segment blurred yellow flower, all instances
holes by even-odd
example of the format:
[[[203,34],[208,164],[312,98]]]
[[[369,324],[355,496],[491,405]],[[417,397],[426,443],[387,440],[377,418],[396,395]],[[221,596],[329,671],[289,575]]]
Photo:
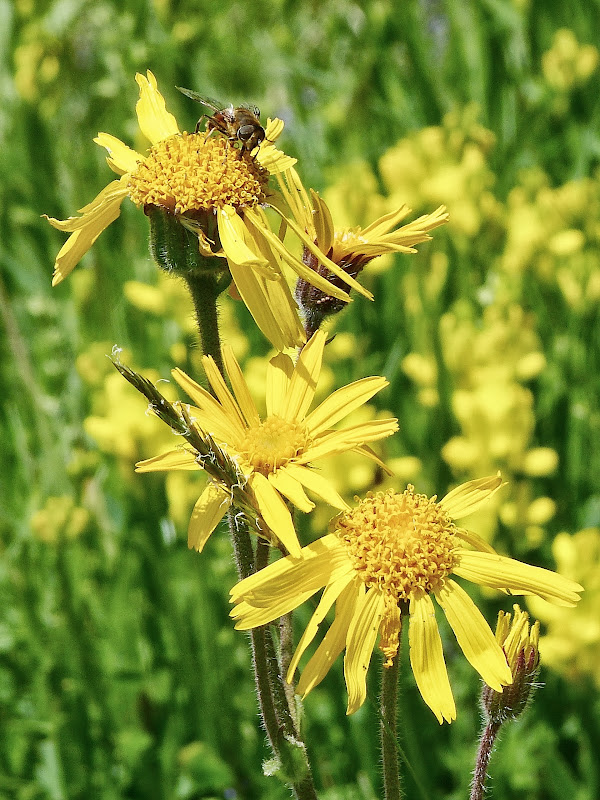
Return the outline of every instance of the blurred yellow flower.
[[[370,494],[354,508],[332,520],[332,533],[303,548],[300,557],[287,556],[237,584],[231,592],[236,629],[248,629],[267,623],[295,608],[324,586],[323,595],[290,663],[287,679],[290,683],[301,658],[332,605],[336,603],[335,619],[312,658],[304,668],[297,690],[304,696],[324,678],[337,656],[345,649],[344,670],[348,694],[348,714],[357,710],[366,699],[366,676],[377,635],[388,666],[397,653],[403,609],[408,605],[410,658],[418,689],[440,722],[454,720],[456,711],[448,678],[431,595],[435,597],[444,612],[467,659],[496,692],[513,681],[506,658],[483,616],[465,591],[451,578],[452,574],[483,586],[524,594],[535,594],[559,605],[575,605],[581,586],[552,572],[498,555],[472,532],[456,526],[452,521],[469,515],[498,490],[502,482],[499,476],[468,482],[450,492],[440,501],[416,493],[411,485],[402,494],[393,491]]]
[[[600,688],[600,528],[587,528],[572,535],[563,531],[555,537],[552,547],[552,552],[560,573],[584,585],[585,593],[576,613],[570,615],[562,609],[549,606],[532,597],[528,598],[527,603],[532,613],[542,621],[546,631],[540,638],[540,649],[544,664],[557,670],[574,680],[584,675],[590,675]]]
[[[76,506],[73,497],[66,496],[48,497],[43,508],[35,512],[31,519],[31,528],[36,538],[47,543],[52,544],[65,540],[76,538],[85,530],[89,520],[89,512],[84,507]]]
[[[573,31],[565,28],[556,31],[551,48],[542,55],[542,67],[544,76],[548,84],[553,88],[560,91],[568,91],[585,83],[596,70],[600,55],[598,49],[592,45],[580,45]]]
[[[292,520],[284,498],[306,513],[315,506],[305,493],[305,489],[338,509],[347,509],[347,504],[328,481],[312,469],[313,462],[351,449],[379,461],[365,444],[389,436],[397,430],[397,421],[393,419],[371,420],[340,429],[331,427],[369,400],[389,383],[383,378],[372,377],[359,380],[334,392],[309,413],[320,374],[326,334],[319,330],[303,349],[295,366],[289,356],[280,353],[270,360],[266,377],[266,418],[261,420],[240,368],[230,348],[224,348],[223,354],[226,370],[233,389],[231,395],[211,356],[203,358],[204,368],[215,398],[179,369],[173,371],[174,378],[193,400],[195,407],[190,407],[188,416],[200,432],[208,433],[238,467],[254,495],[258,511],[288,551],[298,555],[300,550]],[[196,504],[188,531],[188,545],[200,551],[208,538],[231,504],[232,498],[226,489],[211,482]],[[199,468],[194,452],[178,449],[137,464],[138,472]]]

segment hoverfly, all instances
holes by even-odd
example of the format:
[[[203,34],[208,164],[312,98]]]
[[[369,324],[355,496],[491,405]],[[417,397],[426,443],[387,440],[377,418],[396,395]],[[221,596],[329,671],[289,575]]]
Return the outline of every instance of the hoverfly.
[[[255,105],[242,105],[235,108],[232,104],[222,109],[218,103],[191,90],[178,86],[177,89],[185,95],[211,109],[215,112],[213,116],[203,113],[196,125],[195,132],[198,133],[203,120],[207,120],[206,130],[208,136],[215,130],[223,134],[232,145],[239,141],[241,145],[241,149],[250,152],[260,145],[265,138],[265,131],[260,122],[260,111]]]

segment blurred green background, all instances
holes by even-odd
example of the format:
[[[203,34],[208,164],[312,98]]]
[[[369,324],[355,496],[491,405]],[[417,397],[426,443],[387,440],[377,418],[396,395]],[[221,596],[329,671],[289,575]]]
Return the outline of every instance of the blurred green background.
[[[374,487],[414,482],[419,491],[442,495],[451,484],[501,469],[510,483],[493,508],[471,525],[503,553],[560,571],[584,584],[587,591],[577,610],[557,610],[542,602],[525,606],[542,621],[543,688],[529,712],[504,735],[492,760],[493,798],[598,798],[600,646],[600,239],[599,0],[470,0],[346,2],[108,0],[0,1],[0,797],[27,800],[86,798],[208,798],[284,800],[286,788],[261,774],[267,754],[257,716],[245,636],[231,630],[226,599],[235,578],[226,531],[212,537],[202,557],[187,549],[184,531],[200,485],[187,474],[134,476],[133,464],[173,442],[105,357],[117,344],[125,362],[158,379],[177,364],[200,378],[192,314],[181,286],[159,277],[147,251],[147,220],[129,202],[70,277],[53,291],[50,286],[54,258],[64,239],[39,216],[65,218],[90,201],[113,177],[92,137],[103,130],[144,151],[135,115],[135,72],[151,69],[182,129],[192,130],[200,110],[173,88],[180,84],[227,102],[250,101],[287,123],[280,146],[297,157],[304,182],[325,194],[338,226],[363,224],[406,202],[417,216],[445,202],[452,220],[416,255],[371,264],[362,276],[377,301],[356,300],[336,321],[321,386],[323,393],[365,375],[384,374],[392,384],[365,413],[398,415],[401,432],[378,450],[397,471],[393,483],[350,456],[329,469],[348,498]],[[407,662],[403,666],[400,722],[409,798],[466,798],[479,724],[477,677],[443,627],[444,645],[458,710],[457,722],[441,728],[419,697]],[[322,800],[370,800],[381,796],[376,735],[377,655],[369,703],[348,719],[340,663],[305,702],[306,735]],[[223,299],[222,323],[256,393],[261,393],[267,347],[242,305]],[[491,624],[510,599],[491,593],[475,595]],[[320,508],[304,532],[307,539],[323,533],[330,513]],[[298,631],[311,610],[298,613]]]

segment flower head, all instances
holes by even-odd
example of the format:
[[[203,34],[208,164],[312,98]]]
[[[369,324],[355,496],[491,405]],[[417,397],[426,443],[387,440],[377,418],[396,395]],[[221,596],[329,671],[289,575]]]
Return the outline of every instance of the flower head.
[[[223,137],[207,137],[205,133],[181,133],[173,115],[168,112],[154,76],[149,70],[146,76],[136,74],[141,96],[136,106],[140,129],[152,145],[146,156],[138,153],[110,134],[100,132],[94,141],[108,151],[107,163],[120,177],[106,186],[92,202],[80,209],[78,216],[63,220],[46,217],[52,226],[71,234],[57,255],[53,278],[53,286],[67,277],[98,237],[119,215],[122,202],[127,196],[150,216],[157,209],[196,235],[200,255],[215,260],[215,269],[224,269],[225,259],[239,293],[261,329],[277,349],[303,344],[305,338],[297,308],[281,271],[284,260],[301,273],[308,272],[299,260],[294,258],[272,232],[261,206],[269,201],[274,193],[268,189],[268,177],[293,164],[294,160],[275,148],[274,143],[284,127],[280,120],[268,121],[265,132],[266,138],[253,153],[236,149]],[[347,293],[332,286],[331,290],[348,301]]]
[[[309,413],[320,373],[325,339],[324,332],[317,332],[303,349],[295,366],[289,356],[281,353],[270,360],[266,381],[266,417],[261,420],[240,368],[230,348],[224,348],[224,361],[233,390],[233,395],[228,389],[212,358],[204,356],[203,363],[214,397],[179,369],[172,374],[195,404],[187,413],[194,426],[210,435],[237,465],[254,494],[257,510],[288,551],[299,557],[300,548],[284,497],[301,510],[308,513],[314,506],[305,489],[339,509],[348,509],[347,504],[329,483],[312,468],[312,464],[322,458],[353,449],[375,458],[365,444],[390,435],[397,430],[397,421],[393,419],[374,420],[338,430],[332,427],[387,385],[385,378],[370,377],[355,382],[336,391]],[[188,544],[200,551],[230,504],[228,494],[211,483],[194,509],[188,533]],[[176,450],[139,463],[137,469],[144,472],[197,466],[194,452]]]
[[[354,279],[371,260],[387,253],[416,253],[414,245],[431,239],[428,232],[448,221],[448,214],[443,206],[399,228],[398,224],[410,213],[410,209],[404,205],[392,212],[384,215],[365,228],[335,228],[328,206],[316,192],[312,191],[309,197],[295,169],[291,167],[277,174],[280,188],[296,222],[295,232],[299,234],[304,245],[303,262],[317,275],[338,287],[350,277]],[[300,274],[296,289],[296,297],[304,312],[309,333],[317,329],[324,317],[339,312],[345,305],[327,289],[317,285],[313,276],[304,277]]]
[[[348,714],[357,710],[366,698],[366,673],[378,635],[387,666],[397,653],[402,614],[408,609],[410,658],[416,683],[424,699],[440,721],[455,719],[456,712],[443,655],[432,596],[442,608],[465,656],[491,687],[499,692],[513,680],[504,652],[478,608],[453,577],[518,594],[533,594],[560,605],[575,605],[581,586],[552,572],[500,556],[472,532],[457,526],[454,521],[473,512],[502,486],[500,476],[471,481],[450,492],[440,501],[415,492],[411,485],[402,493],[391,491],[372,494],[334,520],[331,533],[302,549],[301,558],[289,556],[276,562],[238,584],[231,592],[237,628],[246,629],[266,623],[296,607],[324,586],[324,592],[293,657],[287,678],[290,683],[302,654],[310,644],[329,609],[336,603],[335,619],[302,673],[297,689],[304,696],[323,679],[336,657],[345,649],[344,670],[348,694]]]

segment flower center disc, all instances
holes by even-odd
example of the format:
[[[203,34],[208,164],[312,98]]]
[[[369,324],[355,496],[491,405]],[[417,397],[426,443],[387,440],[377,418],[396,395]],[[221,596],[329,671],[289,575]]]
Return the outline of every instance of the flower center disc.
[[[275,415],[271,415],[259,425],[248,429],[239,449],[255,470],[265,475],[273,472],[279,467],[283,466],[306,447],[307,437],[304,427],[297,423],[289,422]]]
[[[137,205],[154,205],[166,208],[173,213],[181,213],[218,208],[228,205],[235,207],[252,206],[264,201],[269,174],[248,152],[238,150],[223,138],[207,138],[205,133],[191,134],[185,133],[160,141],[151,148],[148,156],[131,175],[129,186],[130,197]]]
[[[345,545],[356,570],[367,586],[379,587],[398,601],[406,600],[417,591],[432,592],[451,571],[455,562],[454,551],[457,545],[454,524],[438,503],[424,495],[414,494],[414,487],[409,485],[403,493],[387,492],[370,493],[356,508],[337,519],[336,533]]]

